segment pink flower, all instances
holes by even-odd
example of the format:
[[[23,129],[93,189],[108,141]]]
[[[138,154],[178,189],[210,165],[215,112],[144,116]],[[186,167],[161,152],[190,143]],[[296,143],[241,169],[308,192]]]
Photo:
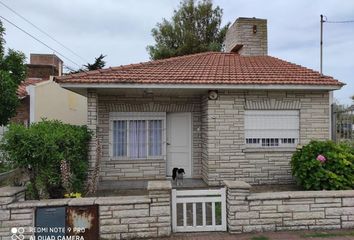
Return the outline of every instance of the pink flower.
[[[321,155],[318,155],[316,159],[317,160],[321,162],[322,163],[324,163],[326,160],[325,156]]]

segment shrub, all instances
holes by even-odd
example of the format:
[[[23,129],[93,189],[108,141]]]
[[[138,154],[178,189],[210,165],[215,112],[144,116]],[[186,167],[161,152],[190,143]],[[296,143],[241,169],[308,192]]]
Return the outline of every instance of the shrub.
[[[88,145],[91,135],[86,126],[74,126],[55,120],[50,121],[45,120],[33,124],[28,128],[21,125],[15,124],[10,125],[2,140],[1,149],[5,152],[9,162],[12,162],[16,167],[20,167],[26,169],[30,178],[30,184],[27,190],[34,198],[58,198],[63,197],[66,188],[63,185],[61,169],[61,163],[64,159],[70,166],[70,190],[77,192],[82,192],[87,175],[88,165],[87,155],[88,151]]]
[[[293,176],[295,177],[299,185],[300,185],[307,190],[337,190],[352,189],[354,185],[354,149],[351,145],[344,143],[337,144],[332,141],[311,141],[309,144],[299,149],[293,154],[291,162]]]
[[[12,170],[13,168],[12,164],[9,163],[5,161],[0,161],[0,173],[2,173],[7,172]]]

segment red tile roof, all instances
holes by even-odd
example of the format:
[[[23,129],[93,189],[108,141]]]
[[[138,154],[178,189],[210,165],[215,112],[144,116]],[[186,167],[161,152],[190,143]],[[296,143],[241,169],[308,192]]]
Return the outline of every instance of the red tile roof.
[[[241,56],[235,53],[207,52],[202,53],[136,64],[134,64],[87,72],[56,77],[56,81],[62,83],[99,84],[103,83],[107,84],[114,83],[125,84],[123,83],[152,84],[234,84],[240,85],[243,84],[282,85],[286,84],[291,85],[329,85],[340,86],[344,84],[328,76],[321,76],[319,72],[270,56]]]
[[[31,85],[35,85],[39,83],[44,81],[48,81],[48,79],[34,78],[28,78],[20,84],[17,90],[17,94],[19,98],[23,98],[27,96],[28,94],[26,88],[26,87]]]

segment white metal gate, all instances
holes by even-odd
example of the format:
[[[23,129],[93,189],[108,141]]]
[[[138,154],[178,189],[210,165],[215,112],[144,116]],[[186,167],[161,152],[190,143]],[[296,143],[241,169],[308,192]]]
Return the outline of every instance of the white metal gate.
[[[187,232],[210,231],[226,231],[226,188],[222,188],[218,189],[196,190],[180,190],[172,189],[172,224],[174,232]]]

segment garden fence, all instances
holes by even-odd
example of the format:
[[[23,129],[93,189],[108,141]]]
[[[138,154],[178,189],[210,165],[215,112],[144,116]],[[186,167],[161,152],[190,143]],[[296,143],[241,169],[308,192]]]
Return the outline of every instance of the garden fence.
[[[354,105],[348,106],[347,106],[332,104],[332,140],[333,140],[337,142],[346,141],[350,141],[354,143]]]

